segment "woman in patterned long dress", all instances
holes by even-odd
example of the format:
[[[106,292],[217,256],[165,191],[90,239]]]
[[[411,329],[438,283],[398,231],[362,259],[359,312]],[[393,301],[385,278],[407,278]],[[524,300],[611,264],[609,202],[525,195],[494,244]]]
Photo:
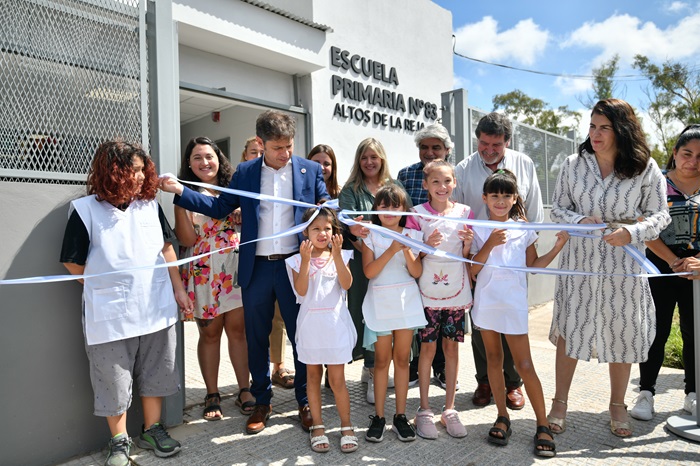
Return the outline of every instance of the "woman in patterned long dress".
[[[660,170],[650,154],[642,128],[630,104],[618,99],[607,99],[597,103],[592,111],[588,137],[579,147],[578,153],[568,157],[562,166],[553,196],[551,218],[558,223],[608,223],[601,239],[572,237],[560,254],[560,268],[609,274],[632,274],[641,272],[640,265],[620,247],[628,244],[644,252],[644,242],[655,239],[670,221],[666,201],[666,184]],[[611,392],[610,399],[610,430],[616,436],[627,437],[633,434],[624,402],[632,363],[644,362],[655,334],[655,311],[647,279],[606,275],[576,276],[559,275],[556,281],[553,319],[549,339],[557,346],[556,365],[556,392],[548,419],[553,433],[564,432],[568,395],[578,360],[596,359],[609,364]]]
[[[221,399],[218,388],[221,336],[226,331],[229,352],[239,388],[238,396],[235,403],[243,414],[249,414],[254,406],[254,399],[250,392],[250,380],[241,292],[237,284],[238,254],[233,249],[201,258],[182,267],[183,281],[190,297],[194,302],[194,313],[184,315],[185,320],[196,320],[199,332],[197,355],[207,391],[203,416],[207,420],[219,420],[223,416],[220,406]],[[238,246],[239,238],[235,230],[232,214],[223,219],[215,219],[175,206],[176,234],[182,246],[187,247],[187,256],[199,255],[212,250]],[[189,142],[183,154],[179,177],[184,180],[202,182],[220,186],[228,186],[233,170],[227,158],[213,141],[205,137],[196,137]],[[204,194],[218,196],[218,191],[203,190]]]

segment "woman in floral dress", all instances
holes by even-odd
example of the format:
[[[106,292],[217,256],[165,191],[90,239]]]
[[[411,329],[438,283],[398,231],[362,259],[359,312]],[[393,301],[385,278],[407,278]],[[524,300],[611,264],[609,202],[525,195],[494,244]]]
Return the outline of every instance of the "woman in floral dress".
[[[223,219],[216,219],[175,206],[176,225],[175,230],[181,245],[187,247],[187,256],[194,256],[224,248],[228,249],[198,259],[183,266],[182,274],[184,283],[190,297],[195,304],[193,313],[185,313],[184,320],[196,320],[200,336],[197,350],[199,362],[207,391],[203,416],[207,420],[220,420],[223,416],[220,405],[221,399],[218,388],[218,374],[220,358],[220,344],[222,333],[226,332],[229,354],[239,386],[239,391],[236,403],[243,414],[250,414],[254,406],[254,399],[250,392],[247,350],[241,292],[237,285],[238,251],[239,238],[234,228],[232,213]],[[179,176],[181,180],[202,182],[225,187],[229,183],[233,170],[227,159],[215,143],[205,137],[191,139],[184,152]],[[218,191],[202,189],[203,194],[218,196]]]

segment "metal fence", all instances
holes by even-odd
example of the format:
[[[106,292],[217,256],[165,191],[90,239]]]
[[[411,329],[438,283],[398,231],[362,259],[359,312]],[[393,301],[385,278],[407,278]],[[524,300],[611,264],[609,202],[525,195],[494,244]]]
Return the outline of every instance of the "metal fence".
[[[0,0],[0,139],[0,180],[40,183],[83,182],[96,147],[105,140],[116,137],[148,146],[148,99],[145,25],[146,0]]]
[[[574,153],[576,149],[576,144],[574,139],[545,131],[534,127],[519,123],[513,120],[513,134],[510,144],[510,148],[528,155],[534,161],[542,194],[544,205],[550,205],[554,188],[561,164],[566,157]],[[467,129],[471,137],[469,141],[470,146],[467,155],[477,151],[477,140],[473,132],[479,121],[487,113],[475,108],[468,107],[469,116],[466,120],[470,125]]]

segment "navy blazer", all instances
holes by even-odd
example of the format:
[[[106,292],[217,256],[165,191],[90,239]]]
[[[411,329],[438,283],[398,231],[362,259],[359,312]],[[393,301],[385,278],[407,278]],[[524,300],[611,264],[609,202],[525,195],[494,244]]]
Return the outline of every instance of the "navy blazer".
[[[175,204],[188,210],[198,212],[213,218],[223,218],[240,206],[242,219],[241,242],[244,243],[256,239],[258,235],[259,200],[222,192],[219,197],[207,196],[185,187],[181,196],[175,196]],[[297,156],[292,156],[291,160],[293,176],[293,199],[312,204],[316,204],[323,200],[330,200],[323,177],[321,165],[314,161],[307,160]],[[237,167],[228,188],[251,192],[260,193],[262,160],[263,156],[256,159],[242,163]],[[241,246],[239,259],[238,282],[244,289],[250,284],[255,261],[256,243]],[[300,224],[303,213],[306,209],[302,207],[294,207],[294,216],[296,224]]]

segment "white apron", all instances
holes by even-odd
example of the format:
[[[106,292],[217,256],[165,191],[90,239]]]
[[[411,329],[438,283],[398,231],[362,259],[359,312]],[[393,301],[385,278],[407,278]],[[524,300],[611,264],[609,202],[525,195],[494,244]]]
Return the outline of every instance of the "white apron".
[[[352,361],[352,352],[357,340],[357,334],[345,300],[346,292],[340,287],[334,262],[331,256],[323,267],[317,267],[313,259],[310,266],[310,274],[307,292],[305,296],[298,295],[295,290],[292,269],[298,273],[301,263],[300,253],[285,260],[292,288],[300,305],[295,338],[298,360],[306,364],[344,364]],[[342,250],[343,262],[347,265],[354,252],[350,250]]]
[[[469,280],[466,271],[466,263],[433,255],[428,255],[423,258],[423,271],[418,281],[424,307],[438,309],[465,309],[471,305],[472,300]],[[435,219],[430,219],[426,217],[416,217],[421,229],[424,243],[436,228],[445,237],[437,249],[462,257],[462,244],[457,231],[462,229],[463,225],[445,218]],[[465,205],[455,203],[451,211],[445,213],[443,217],[469,218],[470,208]],[[423,205],[413,207],[417,213],[434,214]]]
[[[147,268],[127,273],[117,273],[85,280],[83,295],[84,303],[84,330],[88,346],[154,333],[177,323],[177,306],[167,268]],[[84,274],[101,273],[142,266],[151,266],[166,262],[161,252],[164,245],[162,231],[158,215],[158,205],[156,201],[134,201],[124,212],[107,202],[100,202],[92,195],[71,202],[71,206],[77,211],[89,234],[90,245]]]
[[[474,324],[480,328],[496,331],[503,334],[526,334],[528,330],[527,274],[502,268],[484,267],[478,274],[474,297],[474,304],[471,312]],[[526,251],[528,246],[536,241],[538,235],[533,231],[517,230],[511,229],[507,231],[508,239],[506,243],[493,248],[486,262],[489,265],[526,266]],[[472,251],[479,251],[488,239],[492,231],[490,228],[474,227],[474,244]]]
[[[415,279],[408,272],[403,252],[398,251],[389,261],[379,274],[369,281],[368,289],[362,306],[363,316],[367,327],[375,332],[380,332],[421,327],[427,325],[419,289]],[[375,259],[382,255],[391,245],[394,240],[383,236],[377,232],[371,231],[369,236],[363,241],[374,253]],[[422,240],[422,233],[416,230],[404,229],[402,234],[408,234],[412,239]],[[412,251],[417,255],[419,251]]]

